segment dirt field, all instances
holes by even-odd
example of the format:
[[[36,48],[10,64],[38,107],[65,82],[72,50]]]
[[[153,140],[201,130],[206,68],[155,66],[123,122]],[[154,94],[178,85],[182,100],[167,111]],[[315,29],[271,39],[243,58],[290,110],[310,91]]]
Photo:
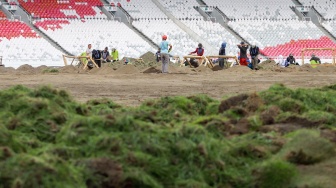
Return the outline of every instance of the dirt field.
[[[69,91],[79,101],[84,102],[91,98],[100,98],[105,97],[110,98],[119,104],[123,104],[131,106],[137,105],[149,98],[157,98],[165,96],[205,94],[218,99],[226,95],[234,95],[240,93],[260,91],[266,89],[271,85],[275,83],[282,83],[291,88],[304,87],[318,87],[336,83],[336,66],[321,66],[314,69],[308,65],[299,67],[285,68],[275,67],[272,62],[264,65],[262,70],[252,71],[248,68],[239,66],[224,70],[214,71],[203,66],[198,68],[180,67],[170,66],[170,74],[164,74],[157,73],[159,70],[159,65],[155,67],[141,67],[134,65],[122,65],[111,67],[105,66],[100,69],[93,69],[89,71],[83,71],[72,66],[66,66],[56,70],[49,70],[44,66],[34,68],[28,65],[24,65],[16,69],[0,67],[1,89],[20,84],[33,88],[42,85],[49,85]]]

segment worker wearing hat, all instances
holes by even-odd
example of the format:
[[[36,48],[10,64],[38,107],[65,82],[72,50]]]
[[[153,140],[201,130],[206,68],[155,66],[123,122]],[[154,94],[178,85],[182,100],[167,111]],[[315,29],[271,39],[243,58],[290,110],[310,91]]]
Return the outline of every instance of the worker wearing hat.
[[[321,62],[320,57],[319,59],[316,55],[315,57],[315,54],[312,54],[311,56],[310,63],[313,68],[316,68],[317,66],[317,64],[321,64]]]
[[[287,56],[286,61],[290,64],[296,65],[297,64],[295,59],[292,53],[290,53],[288,57]]]
[[[204,49],[202,44],[200,43],[199,42],[197,49],[196,47],[195,51],[189,53],[189,55],[196,54],[196,55],[201,57],[201,55],[202,57],[204,53]],[[201,65],[203,61],[203,58],[196,58],[198,62],[198,65]]]
[[[255,43],[253,43],[250,48],[250,53],[252,66],[252,70],[256,70],[257,69],[257,65],[259,60],[258,57],[259,53],[259,50],[258,45],[257,47]]]
[[[162,64],[162,73],[168,73],[168,67],[170,59],[169,54],[170,50],[171,52],[172,46],[167,40],[167,36],[165,35],[163,35],[162,38],[162,40],[159,46],[160,48],[160,53]]]

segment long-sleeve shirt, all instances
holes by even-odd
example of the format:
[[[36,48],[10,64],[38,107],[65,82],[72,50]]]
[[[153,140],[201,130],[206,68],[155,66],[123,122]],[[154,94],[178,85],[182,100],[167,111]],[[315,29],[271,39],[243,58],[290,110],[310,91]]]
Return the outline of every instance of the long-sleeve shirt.
[[[203,56],[204,52],[204,49],[202,48],[196,48],[196,50],[190,53],[196,53],[198,57],[199,56]]]

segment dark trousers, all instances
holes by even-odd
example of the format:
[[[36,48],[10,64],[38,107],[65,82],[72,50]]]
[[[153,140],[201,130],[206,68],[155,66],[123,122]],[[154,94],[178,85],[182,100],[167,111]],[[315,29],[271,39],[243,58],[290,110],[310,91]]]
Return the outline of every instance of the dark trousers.
[[[223,70],[223,68],[227,68],[226,65],[226,59],[224,58],[220,58],[219,61],[219,65]]]
[[[101,67],[101,60],[99,59],[95,59],[95,63],[99,66],[97,67]]]

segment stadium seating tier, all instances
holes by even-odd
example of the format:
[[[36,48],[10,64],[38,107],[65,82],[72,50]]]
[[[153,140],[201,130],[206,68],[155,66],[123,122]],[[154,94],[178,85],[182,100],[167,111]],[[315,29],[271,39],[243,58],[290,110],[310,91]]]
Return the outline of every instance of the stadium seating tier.
[[[39,65],[43,64],[48,65],[61,65],[61,52],[54,47],[47,41],[36,34],[29,26],[22,22],[18,21],[4,20],[0,20],[0,53],[3,57],[6,62],[6,66],[17,67],[21,65],[29,62],[33,65]]]
[[[103,14],[99,8],[104,4],[99,0],[81,0],[83,1],[75,0],[64,1],[54,0],[37,0],[31,1],[23,0],[19,0],[20,5],[28,12],[35,17],[44,18],[101,18],[106,18],[106,15]]]

